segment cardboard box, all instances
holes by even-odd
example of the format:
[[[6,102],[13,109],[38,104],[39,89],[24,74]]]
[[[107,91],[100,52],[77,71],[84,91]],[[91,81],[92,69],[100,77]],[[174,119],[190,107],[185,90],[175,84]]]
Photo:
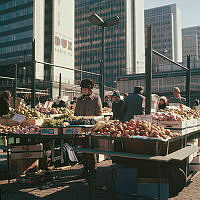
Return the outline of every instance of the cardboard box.
[[[42,158],[43,156],[43,146],[41,142],[40,144],[32,145],[15,146],[15,147],[11,149],[11,159],[23,159],[27,158],[25,159],[36,158]]]
[[[187,120],[183,120],[185,121],[160,121],[159,124],[161,126],[168,129],[183,129],[187,128]]]
[[[180,133],[182,135],[186,135],[188,132],[187,128],[183,129],[176,130],[178,129],[173,130],[175,129],[170,129],[171,133],[172,132]]]
[[[187,120],[183,120],[185,121],[160,121],[159,120],[158,125],[167,129],[169,129],[173,132],[177,132],[183,135],[187,134],[188,133],[187,126]]]
[[[146,121],[150,123],[152,123],[152,115],[135,115],[134,118],[135,121]]]
[[[159,180],[155,178],[141,178],[137,179],[137,195],[141,195],[146,197],[149,198],[158,198],[158,182]],[[169,185],[167,181],[165,180],[161,180],[160,187],[160,200],[168,200],[169,194]],[[139,200],[139,198],[137,199]]]
[[[197,118],[197,130],[200,130],[200,118]]]
[[[188,133],[189,133],[193,132],[197,130],[197,119],[189,119],[191,120],[187,120],[187,125]]]

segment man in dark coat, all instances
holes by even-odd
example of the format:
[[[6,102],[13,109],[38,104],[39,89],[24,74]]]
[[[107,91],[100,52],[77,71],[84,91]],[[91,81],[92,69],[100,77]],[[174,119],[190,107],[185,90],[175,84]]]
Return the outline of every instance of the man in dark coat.
[[[122,119],[121,116],[122,118],[121,113],[121,108],[123,104],[123,100],[120,99],[120,93],[118,91],[114,91],[112,95],[112,105],[113,119],[116,120],[120,120]]]
[[[144,88],[140,86],[136,86],[134,89],[134,93],[129,95],[129,96],[125,98],[124,103],[121,109],[122,121],[128,121],[134,118],[134,115],[140,115],[144,114],[145,97],[142,95]]]

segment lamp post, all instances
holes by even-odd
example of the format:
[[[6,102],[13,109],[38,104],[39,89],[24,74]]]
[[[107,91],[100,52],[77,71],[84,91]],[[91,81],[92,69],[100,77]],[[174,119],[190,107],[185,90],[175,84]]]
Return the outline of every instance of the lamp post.
[[[100,72],[101,76],[100,87],[100,95],[103,102],[104,100],[104,74],[105,76],[104,67],[104,31],[105,27],[109,27],[111,26],[118,25],[119,23],[119,16],[115,16],[109,19],[103,20],[99,15],[95,13],[88,17],[88,21],[93,24],[101,27],[102,35],[102,56],[100,62]]]

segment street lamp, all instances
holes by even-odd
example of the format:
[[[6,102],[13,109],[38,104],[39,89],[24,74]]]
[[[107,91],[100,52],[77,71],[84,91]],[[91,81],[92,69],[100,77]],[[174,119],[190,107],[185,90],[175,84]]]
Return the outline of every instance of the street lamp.
[[[103,102],[104,100],[104,74],[105,76],[104,71],[104,28],[106,27],[115,26],[113,25],[118,25],[120,20],[119,21],[119,16],[115,16],[109,19],[103,20],[99,15],[95,13],[88,17],[88,21],[93,24],[101,27],[102,33],[102,58],[100,62],[101,65],[100,70],[101,77],[100,88],[100,95]]]

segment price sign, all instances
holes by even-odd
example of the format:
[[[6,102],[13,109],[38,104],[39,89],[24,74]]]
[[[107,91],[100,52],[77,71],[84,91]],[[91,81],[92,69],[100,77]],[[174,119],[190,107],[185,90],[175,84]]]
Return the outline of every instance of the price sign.
[[[150,115],[136,115],[135,117],[134,115],[134,120],[137,121],[148,121],[146,122],[152,123],[152,116]]]
[[[81,129],[75,128],[63,128],[63,134],[76,134],[81,133]]]
[[[170,106],[180,107],[180,103],[169,103],[169,107]]]
[[[20,123],[24,121],[26,117],[23,115],[15,114],[12,119],[12,120],[16,121]]]
[[[40,131],[41,135],[58,135],[58,129],[56,128],[41,128]]]

